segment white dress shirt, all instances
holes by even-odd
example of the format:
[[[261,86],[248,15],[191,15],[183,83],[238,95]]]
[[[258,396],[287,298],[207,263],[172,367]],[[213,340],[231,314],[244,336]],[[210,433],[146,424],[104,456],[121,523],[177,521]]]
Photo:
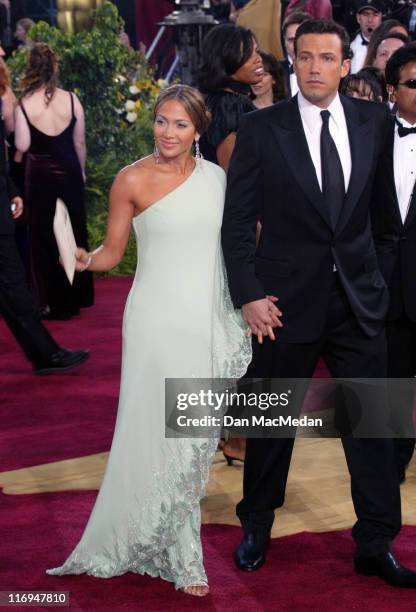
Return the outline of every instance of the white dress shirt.
[[[360,31],[351,43],[350,47],[353,53],[353,56],[351,62],[351,66],[350,73],[355,74],[363,68],[365,60],[367,54],[368,46],[363,43],[363,39],[368,40],[362,35]]]
[[[322,118],[320,114],[323,109],[307,101],[299,90],[298,97],[298,104],[305,134],[319,185],[322,191],[322,173],[320,147],[320,140],[322,125]],[[327,109],[330,113],[329,124],[329,131],[335,143],[340,159],[344,175],[345,189],[347,192],[350,180],[352,164],[347,125],[343,108],[338,93]]]
[[[410,134],[404,137],[398,136],[398,125],[395,126],[394,147],[394,176],[396,191],[402,222],[405,222],[409,207],[416,179],[416,134]],[[403,119],[398,116],[397,118],[404,127],[408,128],[415,127]]]
[[[290,87],[290,92],[292,97],[298,93],[299,90],[296,73],[294,72],[289,75]],[[293,61],[289,56],[287,57],[289,64],[290,67],[293,67]]]

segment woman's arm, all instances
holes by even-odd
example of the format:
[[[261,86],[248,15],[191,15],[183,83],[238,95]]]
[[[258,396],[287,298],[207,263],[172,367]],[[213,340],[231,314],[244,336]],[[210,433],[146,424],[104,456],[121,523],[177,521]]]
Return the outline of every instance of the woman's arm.
[[[19,105],[17,105],[14,112],[15,132],[15,145],[17,150],[24,153],[30,148],[31,139],[30,134],[30,130],[25,117],[21,108]]]
[[[10,87],[7,87],[5,92],[2,97],[2,108],[6,133],[8,135],[14,131],[14,111],[17,101],[15,96],[13,92]]]
[[[110,192],[109,203],[109,213],[106,236],[102,245],[93,252],[89,254],[83,249],[77,249],[77,271],[83,271],[87,266],[89,270],[99,272],[108,271],[117,265],[121,260],[124,254],[127,244],[131,227],[131,220],[135,213],[135,207],[133,199],[133,189],[137,187],[137,172],[129,168],[125,168],[117,175]]]
[[[216,151],[219,164],[227,174],[229,166],[231,157],[233,152],[236,140],[236,133],[232,131],[219,145]]]
[[[79,100],[75,94],[72,94],[74,99],[74,111],[76,119],[77,119],[73,135],[74,144],[79,161],[85,181],[85,169],[86,155],[85,132],[85,117],[83,108]]]

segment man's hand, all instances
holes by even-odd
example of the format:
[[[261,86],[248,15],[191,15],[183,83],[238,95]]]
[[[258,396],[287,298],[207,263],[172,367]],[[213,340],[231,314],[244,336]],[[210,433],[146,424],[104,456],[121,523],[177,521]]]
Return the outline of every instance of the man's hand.
[[[271,340],[275,340],[275,336],[273,330],[274,327],[282,327],[283,325],[279,318],[283,314],[274,303],[279,299],[274,296],[266,296],[265,298],[251,302],[242,306],[242,313],[245,321],[249,327],[249,331],[257,336],[259,343],[263,344],[263,337],[268,336]]]
[[[17,219],[18,218],[22,215],[23,211],[23,201],[21,197],[16,196],[16,197],[12,199],[11,203],[12,207],[12,213],[13,219]]]

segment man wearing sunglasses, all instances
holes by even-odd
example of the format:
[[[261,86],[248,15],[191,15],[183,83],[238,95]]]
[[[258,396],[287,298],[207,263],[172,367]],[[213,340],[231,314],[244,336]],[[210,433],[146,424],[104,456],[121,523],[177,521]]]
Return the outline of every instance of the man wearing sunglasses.
[[[389,288],[390,300],[386,330],[388,349],[388,376],[394,379],[413,379],[416,373],[416,273],[415,268],[416,246],[416,192],[415,188],[416,172],[416,43],[409,43],[396,51],[388,61],[385,74],[391,101],[395,103],[397,110],[385,143],[385,150],[377,171],[372,209],[372,224],[380,269]],[[391,388],[391,409],[398,437],[395,441],[396,459],[400,482],[405,481],[405,470],[413,455],[415,443],[413,425],[412,416],[414,385],[394,382]]]

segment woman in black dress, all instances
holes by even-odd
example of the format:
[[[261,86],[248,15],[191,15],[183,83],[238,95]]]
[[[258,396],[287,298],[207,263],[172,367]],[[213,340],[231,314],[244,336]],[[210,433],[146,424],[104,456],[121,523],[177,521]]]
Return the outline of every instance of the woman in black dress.
[[[84,113],[78,98],[73,94],[57,87],[58,66],[55,53],[46,43],[37,43],[31,51],[29,61],[20,85],[21,97],[16,111],[15,132],[15,147],[23,153],[27,151],[25,182],[25,198],[29,208],[33,270],[40,304],[49,319],[67,319],[79,313],[81,307],[92,306],[94,299],[92,274],[76,275],[72,287],[59,263],[59,255],[53,232],[53,222],[57,198],[62,198],[68,209],[77,243],[88,249],[86,218],[84,200],[85,160]]]
[[[200,140],[200,148],[203,155],[206,159],[218,164],[227,172],[234,145],[236,134],[241,118],[245,113],[253,111],[255,107],[249,97],[251,93],[250,86],[260,82],[264,71],[262,61],[255,38],[251,31],[245,28],[231,24],[222,24],[212,29],[204,38],[202,52],[202,62],[199,75],[199,88],[206,96],[206,104],[212,116],[211,124]]]

